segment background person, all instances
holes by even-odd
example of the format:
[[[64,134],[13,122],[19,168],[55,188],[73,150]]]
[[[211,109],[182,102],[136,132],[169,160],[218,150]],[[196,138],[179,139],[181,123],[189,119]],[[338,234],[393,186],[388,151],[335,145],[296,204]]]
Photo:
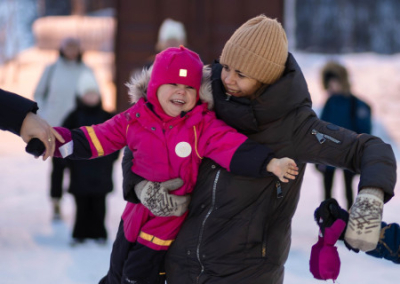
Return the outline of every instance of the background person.
[[[63,40],[60,46],[59,55],[58,59],[52,64],[46,67],[41,77],[34,93],[34,98],[37,102],[40,108],[39,115],[47,121],[53,126],[60,126],[66,117],[76,106],[77,85],[80,75],[84,72],[88,72],[93,73],[92,69],[85,64],[82,60],[83,53],[78,39],[68,37]],[[61,159],[57,158],[53,158],[50,179],[50,197],[52,198],[53,212],[53,219],[58,221],[61,217],[60,202],[62,197],[63,173],[65,166],[65,162]]]
[[[364,133],[371,134],[372,123],[371,120],[371,109],[369,105],[351,93],[351,86],[349,81],[347,69],[342,65],[334,61],[330,61],[326,63],[321,72],[322,83],[329,96],[323,108],[320,119],[359,133]],[[328,199],[332,197],[332,187],[334,179],[335,167],[321,165],[317,165],[317,169],[322,172],[324,181],[324,199]],[[353,179],[356,174],[354,172],[344,169],[343,172],[347,205],[348,210],[353,205]]]
[[[70,179],[68,192],[73,195],[76,207],[75,221],[73,228],[71,245],[74,246],[84,243],[88,240],[93,240],[99,244],[106,244],[108,237],[107,229],[105,225],[106,209],[106,200],[107,194],[113,190],[113,182],[112,178],[114,162],[116,161],[119,155],[119,150],[110,155],[96,159],[90,160],[66,160],[66,168],[68,168],[70,173]],[[68,115],[63,124],[64,127],[72,129],[87,125],[100,124],[112,118],[112,114],[105,111],[102,106],[101,95],[95,78],[91,72],[83,71],[78,81],[76,102],[76,108]]]

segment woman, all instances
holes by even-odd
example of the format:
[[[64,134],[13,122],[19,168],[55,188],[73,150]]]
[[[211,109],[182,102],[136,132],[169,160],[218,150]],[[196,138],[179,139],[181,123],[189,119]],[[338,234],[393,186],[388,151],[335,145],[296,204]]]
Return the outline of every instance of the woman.
[[[193,193],[188,216],[167,255],[166,262],[167,283],[171,284],[188,283],[283,283],[284,267],[290,248],[291,222],[299,200],[300,190],[307,163],[320,163],[348,169],[361,174],[359,187],[360,191],[355,204],[362,200],[372,206],[376,212],[381,212],[383,203],[392,198],[396,175],[396,163],[392,149],[379,138],[365,134],[361,135],[318,119],[312,108],[311,100],[304,77],[293,56],[288,52],[285,32],[279,23],[262,15],[249,20],[235,32],[225,46],[219,62],[212,64],[212,88],[216,114],[219,118],[257,142],[268,145],[276,152],[277,157],[294,157],[299,167],[299,174],[296,180],[283,185],[274,177],[258,179],[236,176],[224,170],[213,161],[205,159],[200,168],[196,186]],[[353,237],[354,231],[349,229],[348,240],[358,248],[367,249],[376,243],[379,236],[379,227],[372,238],[361,225],[360,237]],[[128,187],[135,183],[135,177],[126,175],[129,164],[124,164],[124,195],[134,202],[133,189],[129,192]],[[162,187],[158,196],[168,195],[168,191]],[[153,200],[152,204],[168,207],[158,200]],[[364,217],[370,212],[361,209],[359,213]],[[149,185],[149,191],[154,190],[154,186]],[[376,201],[376,207],[371,205]]]

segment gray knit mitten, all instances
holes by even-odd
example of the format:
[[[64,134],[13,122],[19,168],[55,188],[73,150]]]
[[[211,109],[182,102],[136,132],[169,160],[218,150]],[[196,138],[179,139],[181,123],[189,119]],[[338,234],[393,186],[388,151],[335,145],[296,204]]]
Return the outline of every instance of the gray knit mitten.
[[[345,235],[345,240],[351,247],[365,251],[370,251],[376,248],[380,236],[381,224],[383,209],[383,200],[384,194],[381,189],[373,188],[365,188],[360,191],[353,205],[350,209],[350,213],[349,220]]]
[[[188,206],[190,202],[190,195],[181,196],[175,195],[169,192],[179,188],[184,184],[181,178],[177,178],[163,182],[153,182],[145,180],[137,184],[134,189],[137,196],[143,205],[147,208],[156,216],[162,217],[175,216],[180,216],[184,214],[187,210]]]

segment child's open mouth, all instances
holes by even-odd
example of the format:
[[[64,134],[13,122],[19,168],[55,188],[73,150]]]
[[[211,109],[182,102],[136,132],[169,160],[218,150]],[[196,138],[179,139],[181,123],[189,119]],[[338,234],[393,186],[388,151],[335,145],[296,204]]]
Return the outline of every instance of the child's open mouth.
[[[182,105],[185,104],[185,101],[176,99],[170,101],[174,104]]]

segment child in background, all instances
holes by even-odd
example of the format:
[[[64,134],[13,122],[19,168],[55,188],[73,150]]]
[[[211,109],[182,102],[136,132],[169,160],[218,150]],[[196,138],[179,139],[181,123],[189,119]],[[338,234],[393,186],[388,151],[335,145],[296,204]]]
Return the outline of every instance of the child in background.
[[[96,159],[90,160],[76,160],[66,159],[66,166],[70,171],[70,180],[69,191],[74,197],[76,208],[75,222],[72,234],[72,246],[83,243],[88,239],[92,239],[101,245],[105,244],[108,237],[105,225],[106,207],[106,195],[113,190],[113,183],[112,179],[113,169],[113,165],[118,156],[119,150],[110,155]],[[102,123],[111,118],[112,114],[105,111],[102,107],[101,95],[96,81],[92,72],[82,72],[78,81],[77,90],[76,107],[67,117],[63,123],[64,127],[71,129],[77,128],[82,126]]]
[[[327,93],[328,97],[321,114],[320,119],[359,133],[365,133],[370,134],[372,126],[371,119],[371,109],[369,105],[354,95],[352,93],[347,70],[344,66],[334,61],[329,61],[324,66],[321,72],[322,84]],[[332,187],[334,179],[335,167],[323,165],[317,165],[317,169],[323,174],[325,199],[332,198]],[[347,204],[348,209],[353,205],[353,180],[356,175],[354,172],[345,169],[343,172]]]
[[[202,84],[203,64],[197,54],[181,46],[180,48],[169,48],[157,55],[151,70],[142,72],[143,77],[130,85],[132,96],[138,100],[131,108],[103,124],[71,130],[63,128],[56,128],[63,136],[67,142],[56,151],[56,155],[66,157],[91,159],[109,154],[127,145],[133,153],[133,162],[132,171],[148,180],[161,182],[179,177],[184,181],[173,194],[182,195],[190,194],[197,179],[198,168],[203,157],[209,157],[232,172],[249,176],[262,177],[273,173],[283,182],[287,182],[298,174],[297,164],[290,158],[276,159],[269,148],[254,142],[216,118],[214,113],[207,109],[207,103],[200,103],[200,98],[204,101],[211,97],[209,79]],[[188,212],[181,216],[163,217],[154,216],[143,204],[128,203],[122,215],[122,219],[112,253],[109,273],[100,283],[137,283],[162,283],[165,274],[162,267],[165,254],[178,232]]]

